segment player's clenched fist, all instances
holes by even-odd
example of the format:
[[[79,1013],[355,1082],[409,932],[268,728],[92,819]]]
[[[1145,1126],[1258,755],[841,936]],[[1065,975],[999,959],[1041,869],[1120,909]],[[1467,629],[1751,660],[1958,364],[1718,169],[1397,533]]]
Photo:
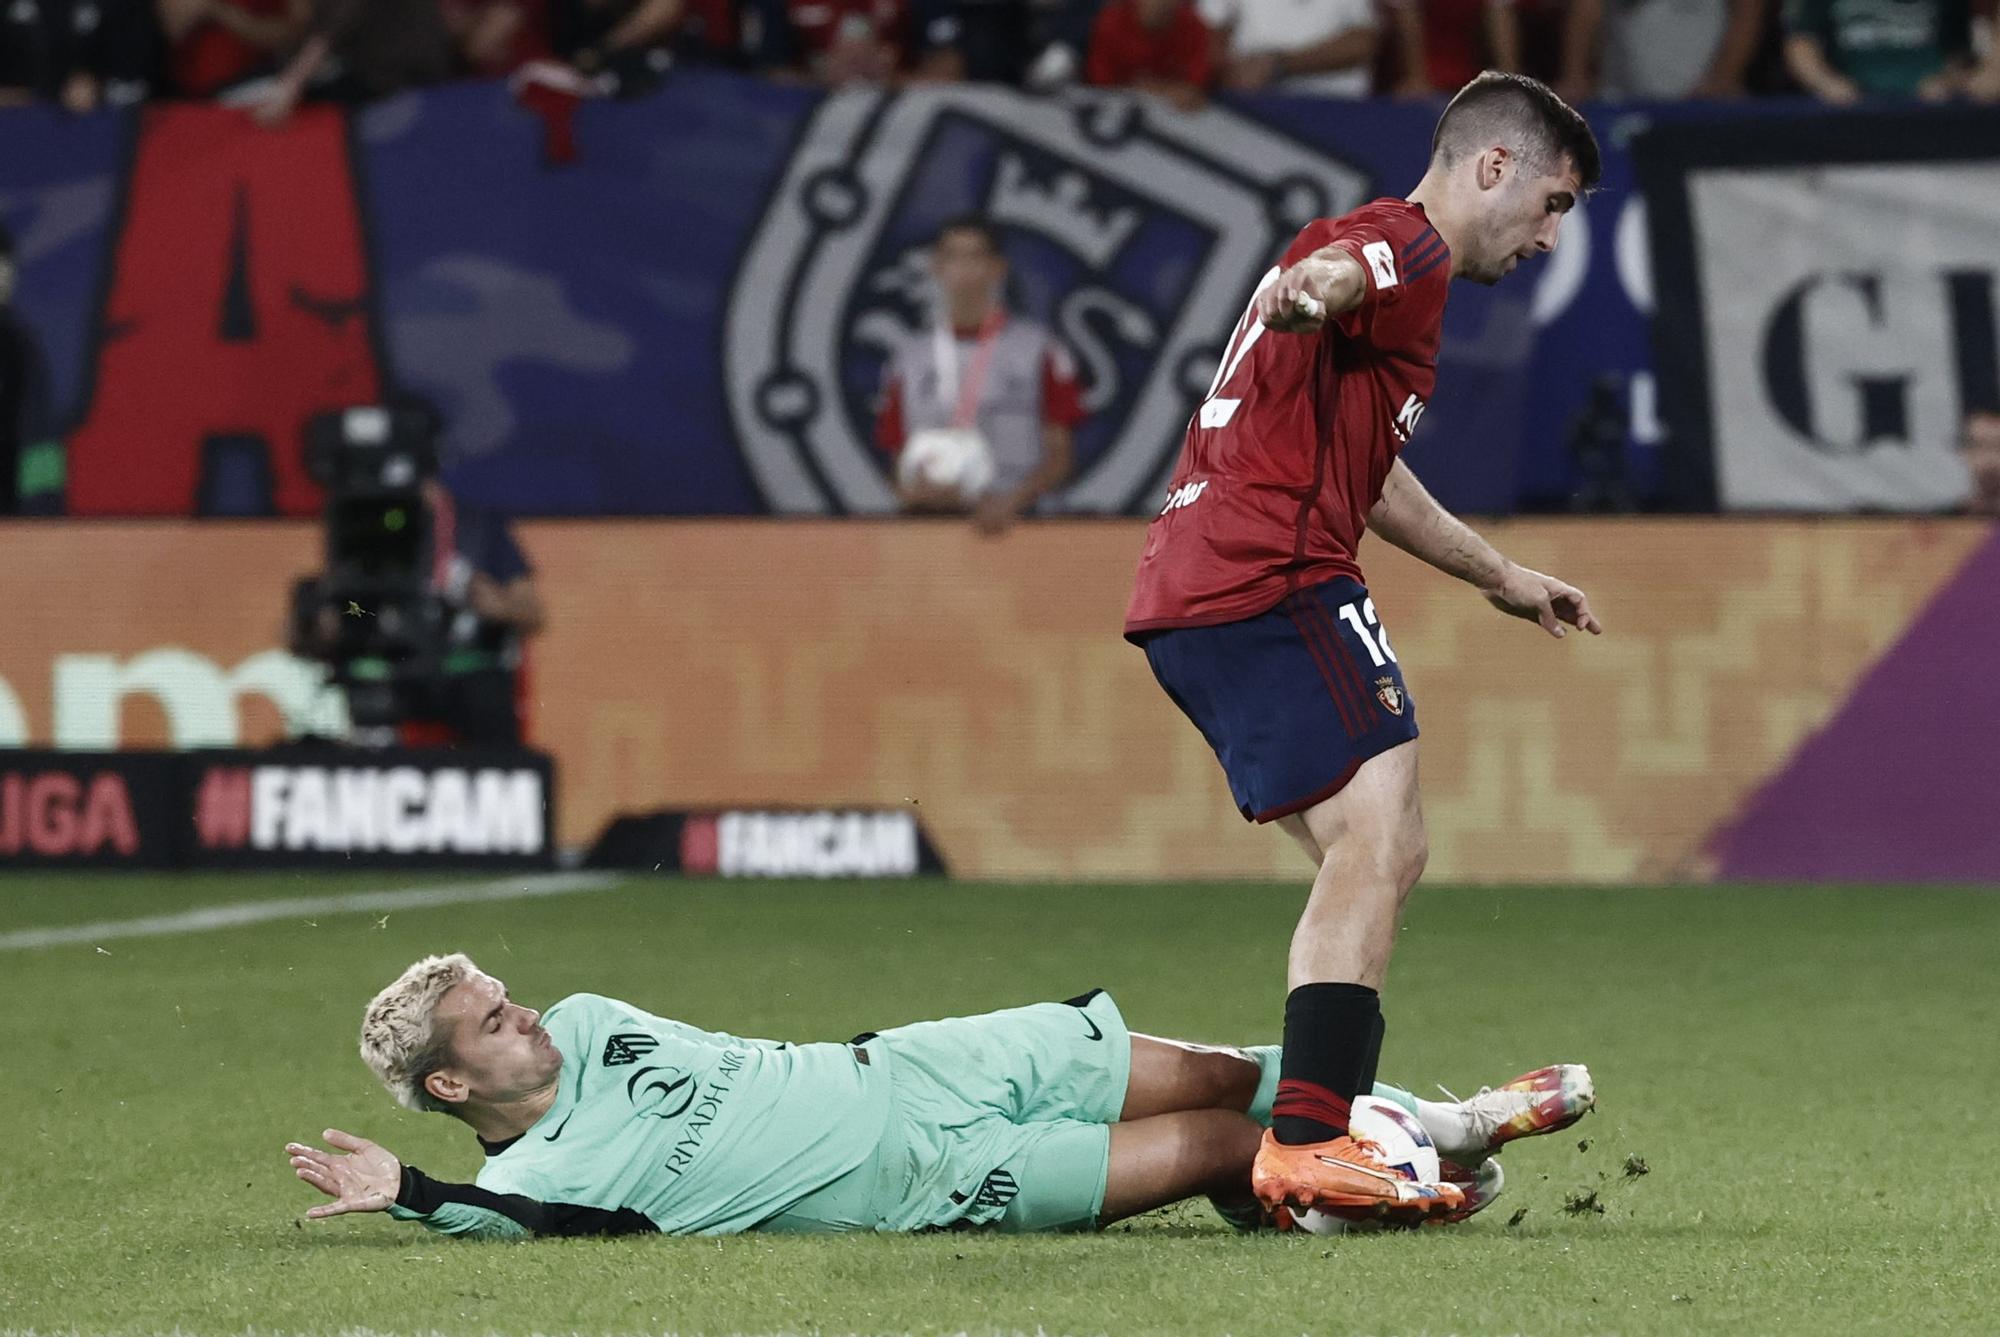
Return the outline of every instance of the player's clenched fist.
[[[1285,271],[1258,295],[1257,304],[1259,318],[1266,327],[1281,333],[1313,333],[1324,326],[1327,308],[1321,289],[1324,275],[1307,268],[1313,263],[1310,258]]]
[[[1329,316],[1353,309],[1365,288],[1365,278],[1357,261],[1341,247],[1325,247],[1288,268],[1258,294],[1256,308],[1260,321],[1269,329],[1283,333],[1314,333],[1321,329]]]

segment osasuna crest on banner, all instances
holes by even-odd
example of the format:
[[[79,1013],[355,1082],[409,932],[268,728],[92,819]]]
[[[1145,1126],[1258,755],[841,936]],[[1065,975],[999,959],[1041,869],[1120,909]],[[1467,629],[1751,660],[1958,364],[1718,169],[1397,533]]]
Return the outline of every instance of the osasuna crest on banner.
[[[948,86],[897,94],[855,90],[824,100],[789,162],[733,284],[726,329],[725,365],[732,426],[770,507],[794,514],[891,510],[893,494],[869,431],[882,362],[899,337],[924,325],[929,301],[924,251],[942,220],[967,211],[985,214],[1002,228],[1011,265],[1011,305],[1048,325],[1077,357],[1089,420],[1079,432],[1077,473],[1064,494],[1068,509],[1105,512],[1158,510],[1188,414],[1203,392],[1248,292],[1295,231],[1313,218],[1346,212],[1364,199],[1369,183],[1362,173],[1223,108],[1189,116],[1127,94],[1091,92],[1036,98],[992,87]]]

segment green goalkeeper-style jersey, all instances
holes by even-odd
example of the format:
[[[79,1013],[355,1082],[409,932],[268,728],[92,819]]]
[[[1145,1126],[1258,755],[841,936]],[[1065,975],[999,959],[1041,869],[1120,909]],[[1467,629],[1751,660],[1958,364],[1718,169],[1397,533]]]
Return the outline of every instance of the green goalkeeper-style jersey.
[[[541,1020],[563,1057],[556,1100],[526,1133],[503,1144],[486,1144],[487,1158],[472,1186],[440,1183],[407,1166],[393,1216],[455,1235],[514,1237],[535,1234],[675,1233],[718,1234],[752,1229],[864,1163],[880,1144],[891,1113],[888,1072],[843,1043],[795,1045],[708,1032],[602,996],[577,993],[551,1006]]]

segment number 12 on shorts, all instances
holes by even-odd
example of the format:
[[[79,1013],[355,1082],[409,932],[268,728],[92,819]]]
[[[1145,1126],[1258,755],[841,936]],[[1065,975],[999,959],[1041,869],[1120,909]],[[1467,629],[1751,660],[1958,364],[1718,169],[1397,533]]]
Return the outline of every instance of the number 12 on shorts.
[[[1381,667],[1388,663],[1399,662],[1389,642],[1385,628],[1380,623],[1372,598],[1368,598],[1358,603],[1351,602],[1340,607],[1337,614],[1351,626],[1369,654],[1375,667]]]

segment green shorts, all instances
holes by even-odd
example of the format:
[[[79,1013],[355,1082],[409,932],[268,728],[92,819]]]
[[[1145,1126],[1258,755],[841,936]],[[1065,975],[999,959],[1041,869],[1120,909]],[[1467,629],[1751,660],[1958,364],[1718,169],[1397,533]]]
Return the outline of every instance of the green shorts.
[[[1108,1177],[1110,1126],[1121,1114],[1130,1073],[1131,1037],[1113,998],[1101,990],[1071,1002],[1038,1004],[978,1016],[917,1023],[866,1037],[857,1047],[873,1063],[885,1063],[891,1079],[892,1118],[875,1155],[848,1174],[789,1209],[763,1229],[911,1231],[986,1228],[1010,1233],[1094,1229],[1101,1211]]]

